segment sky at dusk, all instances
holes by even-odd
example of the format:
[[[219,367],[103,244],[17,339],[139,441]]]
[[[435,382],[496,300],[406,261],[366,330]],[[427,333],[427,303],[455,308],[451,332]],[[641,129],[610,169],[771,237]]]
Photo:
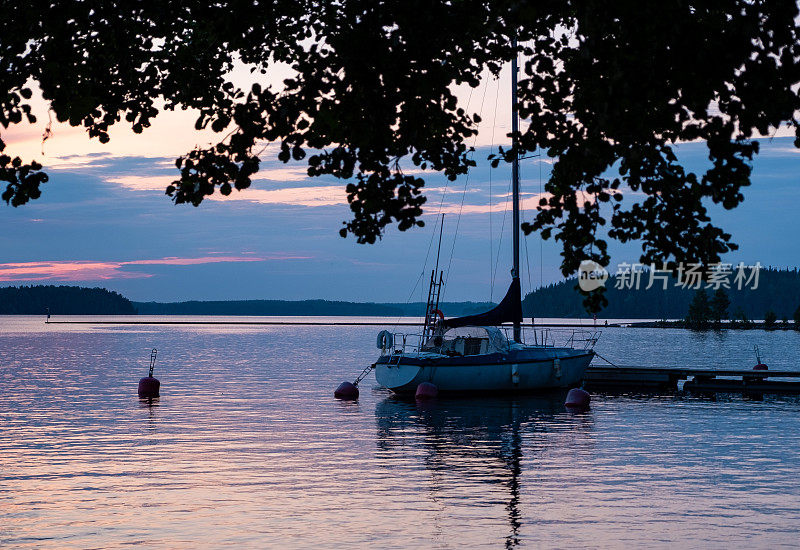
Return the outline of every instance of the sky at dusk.
[[[87,139],[81,129],[56,124],[54,137],[42,144],[46,110],[37,125],[12,128],[2,133],[7,153],[43,163],[51,176],[40,199],[18,208],[0,207],[0,285],[39,284],[70,284],[109,287],[136,301],[171,301],[195,299],[297,299],[316,298],[363,301],[424,300],[427,275],[419,282],[423,269],[430,271],[436,247],[431,241],[437,213],[446,213],[440,266],[448,272],[445,300],[499,300],[509,281],[510,253],[509,166],[491,170],[485,160],[494,144],[506,142],[508,112],[501,95],[508,86],[506,73],[471,92],[459,90],[460,102],[483,115],[484,124],[475,143],[477,167],[454,183],[431,171],[424,174],[428,198],[425,228],[401,232],[391,228],[377,245],[361,245],[337,235],[342,222],[350,218],[343,183],[332,178],[307,178],[304,164],[281,164],[274,146],[262,154],[262,167],[251,188],[224,200],[217,193],[197,208],[172,203],[163,190],[178,174],[173,160],[197,144],[207,144],[214,136],[193,131],[193,113],[165,113],[139,137],[121,127],[114,130],[108,146]],[[797,209],[799,153],[788,136],[761,140],[762,150],[754,165],[753,184],[744,190],[745,204],[731,212],[711,206],[713,220],[731,233],[742,248],[725,260],[776,266],[797,266],[800,251]],[[524,289],[561,280],[558,244],[531,236],[522,241],[522,281]],[[523,219],[528,221],[550,166],[548,159],[530,158],[522,163]],[[681,144],[679,154],[689,168],[701,169],[706,161],[704,143]],[[612,273],[617,262],[637,262],[640,246],[612,244]],[[634,193],[627,192],[625,201],[637,200]]]

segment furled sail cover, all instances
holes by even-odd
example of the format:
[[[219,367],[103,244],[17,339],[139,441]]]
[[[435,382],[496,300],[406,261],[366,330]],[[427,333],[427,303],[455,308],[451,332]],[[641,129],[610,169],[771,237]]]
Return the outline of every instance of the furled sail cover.
[[[504,298],[496,307],[489,311],[484,313],[467,316],[448,319],[444,320],[441,325],[444,329],[467,326],[497,326],[504,323],[522,322],[521,291],[519,278],[514,278]]]

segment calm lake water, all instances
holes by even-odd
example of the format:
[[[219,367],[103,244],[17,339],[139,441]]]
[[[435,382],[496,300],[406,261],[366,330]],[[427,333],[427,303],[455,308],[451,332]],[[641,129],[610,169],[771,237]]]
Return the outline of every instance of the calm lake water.
[[[361,399],[353,404],[332,399],[333,389],[376,358],[374,327],[85,325],[44,325],[42,318],[0,317],[0,377],[0,547],[105,548],[137,543],[160,548],[231,547],[376,547],[380,548],[541,547],[797,547],[800,530],[800,399],[768,396],[761,402],[725,395],[716,401],[686,396],[641,397],[593,395],[592,410],[576,415],[563,410],[563,395],[477,399],[444,399],[425,405],[396,400],[376,386],[373,375],[363,383]],[[607,359],[623,365],[752,367],[754,343],[772,369],[799,369],[800,334],[793,332],[733,331],[699,334],[678,330],[606,328],[596,348]],[[137,379],[146,374],[151,347],[160,350],[155,374],[162,381],[162,397],[150,404],[136,398]]]

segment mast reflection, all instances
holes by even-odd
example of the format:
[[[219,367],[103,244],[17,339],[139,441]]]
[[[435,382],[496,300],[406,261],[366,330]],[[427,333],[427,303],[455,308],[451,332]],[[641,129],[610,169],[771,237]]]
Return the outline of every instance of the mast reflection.
[[[468,399],[450,398],[421,403],[390,396],[376,405],[377,441],[380,457],[390,459],[424,450],[422,460],[426,469],[431,473],[430,489],[433,500],[443,497],[448,482],[485,483],[505,487],[507,496],[505,505],[508,527],[505,544],[508,549],[521,543],[519,532],[524,519],[520,498],[523,469],[523,449],[532,455],[525,463],[530,474],[533,457],[547,450],[546,445],[570,444],[559,436],[572,439],[576,430],[583,432],[592,430],[592,412],[576,415],[566,412],[563,405],[564,395],[472,398]],[[556,437],[535,437],[552,435]]]

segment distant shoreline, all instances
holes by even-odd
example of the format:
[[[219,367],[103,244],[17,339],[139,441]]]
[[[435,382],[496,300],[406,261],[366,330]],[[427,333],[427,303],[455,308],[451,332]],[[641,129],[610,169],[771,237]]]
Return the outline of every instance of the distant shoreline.
[[[106,289],[71,286],[37,285],[39,286],[0,287],[0,315],[40,315],[65,321],[64,316],[129,316],[279,317],[276,321],[242,322],[218,321],[222,324],[333,324],[327,320],[318,323],[289,321],[284,318],[319,317],[392,318],[423,318],[426,306],[424,302],[398,303],[351,302],[316,299],[310,300],[255,300],[156,302],[134,302],[118,293]],[[653,311],[655,307],[636,306],[647,292],[636,296],[637,300],[630,300],[632,295],[620,294],[614,295],[609,307],[601,313],[602,319],[593,322],[580,307],[558,308],[572,302],[574,307],[582,299],[565,283],[537,290],[525,297],[523,310],[524,318],[548,320],[552,322],[537,322],[535,326],[544,328],[564,326],[601,329],[605,327],[654,328],[674,328],[704,330],[737,329],[796,330],[796,323],[779,321],[767,325],[761,320],[749,321],[740,308],[734,321],[727,321],[717,324],[707,322],[700,326],[687,323],[679,312],[687,308],[670,306],[674,314]],[[783,301],[789,304],[800,303],[800,297],[795,297],[794,292],[800,293],[797,272],[768,270],[763,273],[763,279],[773,279],[775,289],[785,288]],[[445,317],[450,318],[485,312],[496,305],[491,302],[440,302],[439,309]],[[758,303],[774,305],[776,290],[738,296],[756,299]],[[165,320],[161,324],[192,324],[196,321]],[[751,304],[748,309],[755,312],[762,310],[762,306]],[[371,322],[340,322],[340,324],[367,325]],[[137,324],[154,324],[149,320],[141,319]],[[681,293],[681,299],[692,297]],[[774,310],[781,314],[781,310],[775,305]]]
[[[768,327],[763,320],[742,321],[728,320],[721,321],[719,324],[709,323],[699,327],[685,321],[679,320],[673,320],[671,321],[648,321],[632,322],[627,325],[633,328],[675,328],[704,331],[712,330],[800,330],[800,328],[793,323],[776,322]]]
[[[226,301],[192,301],[165,303],[153,302],[131,302],[139,315],[177,315],[252,316],[341,316],[374,317],[378,316],[393,317],[421,317],[425,315],[426,304],[422,302],[398,303],[386,303],[335,301],[316,299],[308,300],[234,300]],[[475,314],[491,309],[495,304],[488,302],[442,302],[438,308],[448,317]]]
[[[384,321],[373,320],[384,316],[372,316],[372,320],[342,320],[341,318],[355,319],[368,316],[346,315],[292,315],[277,316],[267,315],[250,317],[278,317],[283,319],[269,320],[216,320],[221,317],[247,317],[231,315],[163,315],[154,316],[134,315],[125,315],[128,319],[66,319],[62,317],[83,317],[81,316],[61,316],[44,320],[46,324],[63,325],[198,325],[261,326],[376,326],[421,327],[424,322],[402,320],[416,317],[412,316],[402,317],[386,316]],[[753,321],[746,324],[735,321],[726,321],[716,325],[711,324],[701,327],[693,326],[681,320],[661,321],[627,319],[599,320],[593,324],[591,320],[574,318],[574,322],[523,322],[523,328],[551,329],[556,328],[583,330],[602,330],[612,328],[643,328],[692,330],[703,332],[725,330],[763,330],[774,331],[800,330],[792,323],[777,323],[769,328],[765,326],[763,321]],[[206,317],[198,320],[190,319],[170,320],[162,317]],[[112,315],[96,315],[95,317],[109,317]],[[510,328],[511,324],[501,325]],[[140,317],[157,317],[148,319]]]

